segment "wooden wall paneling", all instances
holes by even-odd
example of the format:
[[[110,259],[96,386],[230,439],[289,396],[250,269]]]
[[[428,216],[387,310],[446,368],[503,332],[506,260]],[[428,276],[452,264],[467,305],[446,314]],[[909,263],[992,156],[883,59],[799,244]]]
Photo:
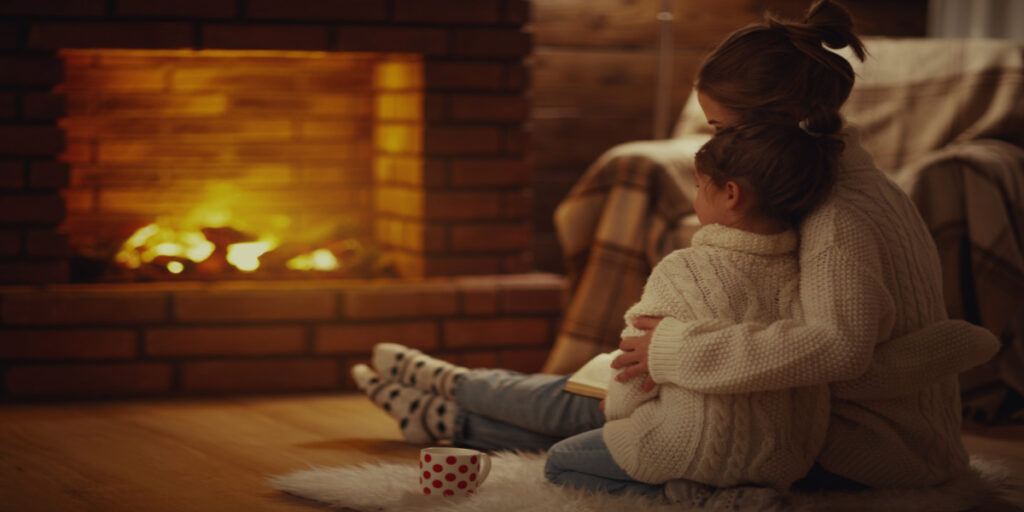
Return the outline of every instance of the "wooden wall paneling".
[[[533,85],[531,93],[532,108],[536,114],[545,114],[555,111],[570,115],[577,115],[590,111],[630,112],[651,116],[658,55],[652,50],[632,49],[617,49],[613,50],[587,49],[542,48],[537,50],[531,60]],[[675,92],[684,94],[684,98],[677,98],[676,103],[681,105],[698,66],[706,52],[689,49],[681,49],[676,52],[673,64]]]
[[[534,0],[533,23],[536,45],[541,46],[562,46],[654,48],[658,45],[658,23],[656,16],[662,0]],[[675,42],[678,47],[711,47],[724,35],[743,25],[759,18],[761,10],[753,0],[673,0]]]
[[[593,160],[617,143],[651,138],[658,46],[658,23],[656,16],[662,0],[533,0],[530,29],[536,45],[531,59],[532,81],[530,93],[535,195],[534,200],[535,262],[539,270],[563,271],[551,219],[555,207]],[[689,93],[696,70],[706,53],[734,30],[761,19],[766,9],[786,18],[801,18],[810,4],[810,0],[674,0],[674,62],[672,104],[669,118],[673,124]],[[923,0],[890,1],[878,0],[846,0],[843,4],[849,9],[862,35],[922,36],[925,30],[927,1]]]

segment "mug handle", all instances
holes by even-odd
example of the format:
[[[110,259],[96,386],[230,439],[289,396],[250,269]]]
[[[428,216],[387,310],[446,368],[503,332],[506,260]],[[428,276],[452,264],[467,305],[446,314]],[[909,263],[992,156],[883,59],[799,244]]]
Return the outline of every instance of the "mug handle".
[[[485,453],[480,452],[481,460],[481,470],[478,479],[477,485],[481,485],[486,479],[490,471],[491,467],[491,460],[489,455]]]

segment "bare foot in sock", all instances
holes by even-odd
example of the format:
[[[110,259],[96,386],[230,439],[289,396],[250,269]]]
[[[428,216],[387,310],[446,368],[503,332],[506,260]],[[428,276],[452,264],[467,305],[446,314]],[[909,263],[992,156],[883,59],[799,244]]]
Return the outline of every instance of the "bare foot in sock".
[[[418,350],[393,343],[379,343],[374,346],[372,360],[372,364],[379,374],[391,380],[396,380],[402,384],[439,395],[449,400],[453,398],[455,382],[462,375],[469,371],[467,368],[451,364],[445,361],[428,356]]]
[[[359,364],[352,367],[351,373],[360,391],[398,421],[404,438],[409,442],[422,444],[451,439],[454,426],[454,420],[457,410],[455,404],[437,395],[410,387],[393,380],[384,380],[368,366]]]

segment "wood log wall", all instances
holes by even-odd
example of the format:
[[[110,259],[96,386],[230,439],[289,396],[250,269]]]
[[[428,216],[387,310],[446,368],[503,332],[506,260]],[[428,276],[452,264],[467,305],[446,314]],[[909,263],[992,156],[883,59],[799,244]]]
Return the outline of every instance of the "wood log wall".
[[[617,143],[653,138],[653,114],[659,34],[657,16],[662,0],[533,0],[531,28],[534,36],[531,95],[532,106],[531,125],[534,161],[534,243],[536,268],[558,272],[564,269],[551,218],[555,207],[595,158]],[[810,0],[672,0],[674,16],[674,71],[670,120],[673,124],[690,90],[695,71],[704,55],[733,30],[760,19],[766,9],[788,18],[799,18],[810,4]],[[862,35],[923,36],[925,32],[927,0],[844,0]]]

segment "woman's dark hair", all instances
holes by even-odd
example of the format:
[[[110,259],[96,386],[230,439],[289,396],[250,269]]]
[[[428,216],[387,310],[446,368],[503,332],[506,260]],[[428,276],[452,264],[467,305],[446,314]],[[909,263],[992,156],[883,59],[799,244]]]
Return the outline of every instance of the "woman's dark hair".
[[[843,7],[830,0],[818,0],[812,4],[802,22],[782,21],[768,14],[765,20],[734,32],[705,59],[697,73],[696,86],[702,93],[740,115],[741,120],[789,118],[793,121],[805,120],[807,129],[815,133],[830,134],[838,131],[843,123],[838,111],[848,97],[854,83],[854,72],[849,62],[841,56],[823,47],[838,49],[849,46],[862,62],[866,56],[863,44],[855,34],[852,19]]]
[[[810,134],[798,126],[790,123],[742,123],[721,130],[697,152],[695,161],[698,172],[708,176],[716,186],[721,187],[731,180],[746,188],[755,198],[754,211],[769,218],[781,220],[795,226],[827,196],[835,180],[838,156],[843,148],[843,142],[834,136]]]

